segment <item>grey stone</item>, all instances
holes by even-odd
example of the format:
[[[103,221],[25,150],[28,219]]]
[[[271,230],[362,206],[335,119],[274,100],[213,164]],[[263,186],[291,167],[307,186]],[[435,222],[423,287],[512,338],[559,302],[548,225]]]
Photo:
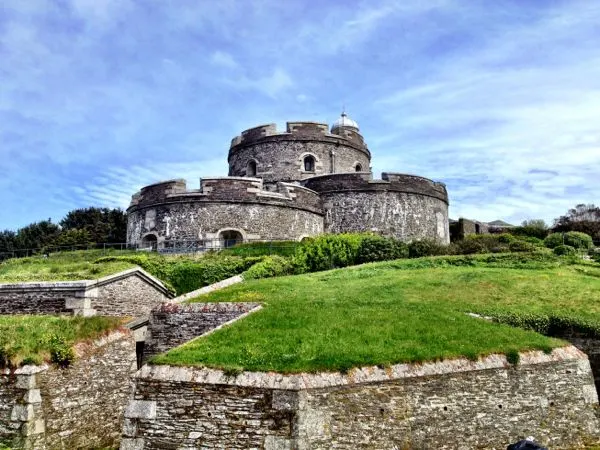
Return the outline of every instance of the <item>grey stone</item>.
[[[131,400],[127,406],[124,413],[125,418],[134,419],[156,419],[156,401]]]

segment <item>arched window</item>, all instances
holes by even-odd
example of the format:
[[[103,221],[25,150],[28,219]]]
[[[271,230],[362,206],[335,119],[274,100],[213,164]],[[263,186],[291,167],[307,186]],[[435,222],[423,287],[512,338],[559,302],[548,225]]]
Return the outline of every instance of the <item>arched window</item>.
[[[356,164],[355,169],[356,172],[360,172],[362,171],[362,167],[361,164]]]
[[[257,174],[257,163],[254,161],[252,160],[248,162],[246,173],[246,176],[251,177],[255,177]]]
[[[315,159],[313,156],[309,155],[304,158],[304,171],[309,172],[314,172],[315,170]]]
[[[243,242],[243,238],[242,234],[238,231],[234,230],[225,230],[219,233],[219,237],[223,242],[223,247],[227,248],[235,246],[235,245]]]

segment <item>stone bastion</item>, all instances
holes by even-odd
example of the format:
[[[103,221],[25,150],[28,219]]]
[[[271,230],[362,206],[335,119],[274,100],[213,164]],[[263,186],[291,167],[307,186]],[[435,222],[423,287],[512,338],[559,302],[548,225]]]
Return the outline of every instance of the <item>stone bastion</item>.
[[[201,178],[200,188],[188,190],[184,180],[171,180],[147,186],[133,196],[128,211],[128,244],[140,247],[176,251],[180,248],[219,248],[250,240],[296,240],[324,233],[355,232],[372,232],[404,240],[432,239],[449,243],[448,218],[448,196],[445,185],[419,176],[383,172],[381,180],[374,180],[370,169],[371,155],[355,121],[343,114],[329,130],[328,124],[315,122],[288,122],[284,133],[278,132],[275,124],[263,125],[246,130],[232,140],[229,152],[229,177]]]

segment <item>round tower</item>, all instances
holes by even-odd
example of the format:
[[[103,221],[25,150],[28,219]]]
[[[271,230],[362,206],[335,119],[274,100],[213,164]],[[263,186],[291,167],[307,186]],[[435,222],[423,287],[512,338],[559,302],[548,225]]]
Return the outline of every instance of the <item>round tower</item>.
[[[280,181],[297,182],[315,176],[347,172],[360,172],[369,170],[371,155],[355,121],[349,118],[345,112],[332,126],[330,131],[328,124],[315,122],[287,122],[286,133],[277,132],[275,124],[264,125],[247,130],[232,140],[228,158],[229,166],[229,176],[259,177],[268,183]]]

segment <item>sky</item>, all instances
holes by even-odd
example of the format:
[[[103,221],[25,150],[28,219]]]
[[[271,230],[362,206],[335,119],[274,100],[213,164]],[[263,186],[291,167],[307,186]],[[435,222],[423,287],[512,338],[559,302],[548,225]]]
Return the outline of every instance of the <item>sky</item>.
[[[446,183],[450,199],[450,216],[489,221],[500,219],[517,224],[526,219],[543,219],[550,223],[578,203],[600,203],[600,2],[593,0],[370,0],[366,1],[254,0],[7,0],[0,2],[0,229],[14,229],[48,217],[58,222],[69,210],[88,206],[127,207],[132,194],[145,185],[172,178],[187,178],[189,188],[199,188],[199,177],[227,175],[227,153],[231,139],[245,129],[273,121],[283,130],[286,121],[307,120],[334,123],[343,108],[359,125],[373,156],[372,164],[376,179],[382,171],[416,174]]]

